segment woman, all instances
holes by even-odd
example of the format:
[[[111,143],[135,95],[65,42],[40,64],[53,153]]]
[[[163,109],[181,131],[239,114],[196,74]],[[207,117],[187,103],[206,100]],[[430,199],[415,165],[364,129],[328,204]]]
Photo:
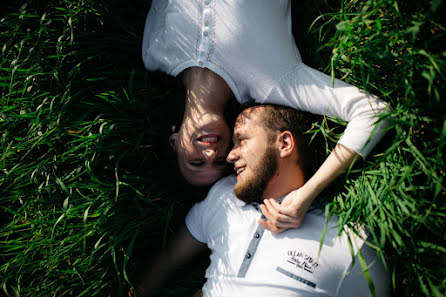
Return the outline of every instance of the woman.
[[[253,100],[259,103],[271,103],[284,105],[317,114],[338,117],[348,122],[344,134],[333,151],[315,174],[298,190],[287,196],[280,206],[272,200],[265,200],[261,210],[269,220],[262,226],[274,232],[280,232],[286,229],[299,226],[309,206],[315,197],[359,156],[364,158],[383,135],[383,123],[372,133],[377,117],[386,107],[386,103],[378,98],[366,94],[357,88],[328,76],[303,64],[291,32],[290,0],[176,0],[170,1],[154,0],[146,22],[143,44],[143,59],[147,70],[160,70],[181,79],[186,89],[186,105],[183,120],[179,131],[171,136],[171,143],[177,153],[180,170],[187,181],[195,185],[209,185],[221,177],[230,140],[230,131],[224,120],[223,113],[228,100],[232,95],[241,103]]]

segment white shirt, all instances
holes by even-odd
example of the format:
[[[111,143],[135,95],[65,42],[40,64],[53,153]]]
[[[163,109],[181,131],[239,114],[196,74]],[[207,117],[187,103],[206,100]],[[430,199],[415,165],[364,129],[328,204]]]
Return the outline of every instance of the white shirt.
[[[368,142],[376,121],[376,115],[384,110],[386,103],[378,98],[366,94],[359,89],[346,83],[328,76],[303,64],[292,35],[290,4],[290,0],[153,0],[146,21],[142,49],[143,62],[148,70],[160,70],[175,77],[185,69],[193,66],[208,68],[223,78],[229,86],[240,104],[253,99],[259,103],[274,103],[317,114],[337,117],[349,122],[339,143],[356,152],[364,158],[384,134],[382,126]]]
[[[235,176],[228,176],[215,184],[205,200],[194,205],[186,217],[186,225],[191,235],[200,242],[206,243],[212,252],[210,257],[211,263],[205,274],[207,280],[203,288],[203,296],[339,296],[352,296],[356,297],[369,296],[369,289],[356,255],[355,264],[351,270],[352,258],[346,233],[339,237],[335,218],[329,221],[322,248],[319,249],[321,236],[326,222],[325,216],[316,211],[307,213],[300,228],[287,230],[277,235],[263,229],[257,222],[262,216],[256,205],[243,203],[234,196],[233,187],[236,182]],[[388,286],[386,273],[381,262],[377,261],[369,270],[378,296],[385,296]],[[376,260],[376,255],[371,248],[364,244],[364,240],[355,235],[350,231],[345,231],[350,234],[355,255],[359,249],[368,264]],[[364,236],[364,232],[359,232]]]

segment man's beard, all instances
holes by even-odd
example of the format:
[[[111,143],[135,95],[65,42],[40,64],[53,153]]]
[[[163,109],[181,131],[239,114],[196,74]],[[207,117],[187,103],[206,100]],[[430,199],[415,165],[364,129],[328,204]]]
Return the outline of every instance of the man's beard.
[[[244,182],[239,181],[234,187],[234,192],[237,198],[247,203],[256,202],[260,202],[264,191],[267,185],[277,171],[277,161],[274,149],[269,147],[262,156],[258,166],[251,171],[255,176],[248,177]]]

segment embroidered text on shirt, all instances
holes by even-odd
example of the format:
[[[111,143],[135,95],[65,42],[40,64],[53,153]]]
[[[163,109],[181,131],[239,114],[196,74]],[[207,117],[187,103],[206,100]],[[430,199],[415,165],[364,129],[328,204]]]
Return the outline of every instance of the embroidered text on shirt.
[[[304,270],[310,273],[313,273],[316,267],[320,266],[319,265],[312,257],[302,252],[298,251],[288,251],[287,254],[288,258],[287,262],[288,262],[299,268]]]

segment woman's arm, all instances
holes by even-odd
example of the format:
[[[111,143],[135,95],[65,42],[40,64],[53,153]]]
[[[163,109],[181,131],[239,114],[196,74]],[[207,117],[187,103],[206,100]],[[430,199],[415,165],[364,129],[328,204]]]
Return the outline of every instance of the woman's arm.
[[[288,106],[300,110],[315,114],[331,117],[335,117],[347,122],[347,125],[339,142],[347,148],[355,152],[364,159],[385,133],[385,121],[380,122],[375,128],[375,124],[380,116],[387,108],[387,103],[376,96],[371,95],[360,89],[347,83],[329,76],[306,65],[301,63],[292,71],[281,79],[274,88],[263,103],[270,103]]]
[[[284,105],[312,113],[339,118],[347,122],[347,126],[342,137],[331,154],[313,176],[299,189],[289,194],[280,205],[271,200],[267,200],[261,208],[268,221],[267,223],[259,222],[266,228],[274,232],[280,232],[289,228],[295,228],[300,226],[305,214],[316,196],[349,167],[358,156],[365,158],[371,150],[384,135],[386,124],[385,120],[376,124],[380,115],[387,109],[387,103],[375,96],[371,95],[349,84],[333,78],[302,63],[277,83],[277,87],[272,91],[264,103],[271,103]]]
[[[259,224],[274,233],[278,233],[290,228],[298,228],[301,224],[305,214],[313,201],[321,191],[325,188],[341,174],[347,170],[354,161],[358,159],[358,154],[347,148],[341,144],[337,144],[335,148],[315,174],[300,188],[287,195],[280,205],[273,199],[265,199],[263,204],[260,206],[263,213],[268,221],[259,220]]]
[[[174,273],[177,267],[184,264],[190,260],[191,258],[207,248],[206,245],[198,241],[192,237],[185,227],[182,227],[177,233],[175,237],[166,250],[162,251],[155,261],[146,271],[142,279],[136,287],[136,297],[145,297],[152,296],[156,290],[160,289],[164,284]]]

